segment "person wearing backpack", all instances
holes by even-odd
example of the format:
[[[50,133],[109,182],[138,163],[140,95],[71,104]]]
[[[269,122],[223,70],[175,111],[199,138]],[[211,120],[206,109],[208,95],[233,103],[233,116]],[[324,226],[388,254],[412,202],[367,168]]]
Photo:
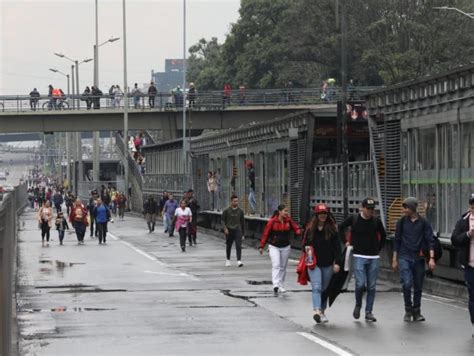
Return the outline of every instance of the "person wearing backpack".
[[[339,232],[343,241],[346,241],[346,245],[353,245],[353,266],[356,285],[355,292],[355,298],[356,304],[353,311],[353,315],[354,319],[359,319],[362,306],[362,299],[364,291],[367,290],[365,314],[365,320],[371,322],[377,322],[373,314],[373,307],[375,299],[377,278],[379,268],[380,252],[383,247],[386,237],[386,231],[380,219],[374,216],[375,202],[372,198],[365,198],[362,202],[362,207],[360,213],[347,217],[339,226]],[[350,228],[347,239],[345,237],[344,232]]]
[[[472,194],[469,200],[470,210],[461,217],[461,218],[456,224],[451,236],[451,241],[454,247],[458,248],[459,254],[458,253],[460,265],[464,270],[464,274],[465,282],[467,286],[469,295],[469,310],[472,327],[472,336],[474,339],[474,194]]]
[[[421,313],[422,288],[425,275],[425,259],[424,250],[429,250],[429,259],[428,266],[431,271],[436,267],[434,250],[435,242],[432,227],[428,221],[417,213],[418,200],[413,197],[408,197],[403,203],[404,216],[397,221],[395,236],[393,243],[393,248],[392,267],[395,272],[399,268],[405,307],[405,314],[403,319],[405,322],[416,321],[425,321],[425,317]],[[413,289],[413,299],[412,296],[412,287]]]

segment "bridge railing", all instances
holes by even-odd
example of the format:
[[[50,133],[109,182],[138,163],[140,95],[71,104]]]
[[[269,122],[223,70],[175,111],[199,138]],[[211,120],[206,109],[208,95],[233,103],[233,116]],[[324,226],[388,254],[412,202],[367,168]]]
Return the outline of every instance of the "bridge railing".
[[[182,94],[159,92],[152,101],[147,94],[131,95],[126,99],[122,96],[113,96],[106,94],[101,96],[67,95],[59,98],[53,98],[46,96],[41,96],[34,98],[27,95],[0,96],[0,113],[5,112],[49,111],[66,110],[122,109],[125,104],[132,110],[182,111],[183,101]],[[240,92],[235,90],[229,95],[224,95],[224,91],[200,91],[193,95],[186,93],[186,107],[196,110],[222,110],[228,108],[234,108],[250,106],[310,105],[323,104],[332,104],[341,98],[342,93],[340,87],[333,87],[323,92],[321,88],[264,89],[250,89]],[[356,87],[348,91],[348,98],[354,100],[358,100],[376,87]]]

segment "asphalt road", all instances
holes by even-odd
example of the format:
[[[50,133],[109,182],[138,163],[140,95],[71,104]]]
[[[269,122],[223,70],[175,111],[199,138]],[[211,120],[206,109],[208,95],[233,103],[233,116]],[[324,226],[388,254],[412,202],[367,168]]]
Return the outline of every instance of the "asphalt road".
[[[352,319],[353,293],[343,294],[327,312],[329,323],[317,325],[313,323],[310,287],[296,285],[295,263],[289,264],[287,279],[288,293],[274,298],[270,285],[271,265],[267,255],[261,256],[251,246],[243,250],[244,267],[237,269],[234,256],[232,267],[225,267],[225,248],[222,238],[199,234],[197,247],[188,247],[186,253],[180,253],[178,239],[163,234],[161,225],[154,234],[148,234],[143,219],[128,217],[109,226],[108,245],[98,245],[97,240],[87,237],[85,246],[78,246],[74,234],[66,234],[65,246],[59,246],[56,231],[49,247],[42,247],[34,212],[29,210],[22,215],[23,223],[19,238],[18,311],[21,355],[300,355],[474,355],[474,346],[466,303],[426,295],[423,301],[423,312],[427,319],[425,323],[404,323],[402,297],[398,286],[379,284],[374,313],[379,321],[367,324],[363,319],[356,321]]]

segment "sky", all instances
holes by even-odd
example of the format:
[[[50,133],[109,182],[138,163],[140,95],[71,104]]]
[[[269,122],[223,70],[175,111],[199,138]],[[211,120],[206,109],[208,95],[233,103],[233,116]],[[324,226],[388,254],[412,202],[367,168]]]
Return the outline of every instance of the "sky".
[[[0,0],[0,95],[27,95],[35,87],[45,96],[49,84],[67,90],[67,80],[65,76],[49,71],[49,68],[57,69],[66,74],[71,74],[71,62],[53,55],[58,52],[78,61],[93,57],[93,46],[95,42],[95,0]],[[127,73],[129,86],[136,82],[141,85],[150,81],[152,70],[163,71],[165,58],[183,58],[183,0],[126,0],[127,34]],[[104,93],[113,84],[118,84],[123,88],[123,33],[122,0],[98,0],[99,44],[115,36],[121,40],[99,47],[99,86]],[[237,22],[240,0],[186,0],[187,49],[201,38],[217,37],[221,44],[231,29],[231,24]],[[79,64],[80,91],[93,84],[93,73],[94,61]]]

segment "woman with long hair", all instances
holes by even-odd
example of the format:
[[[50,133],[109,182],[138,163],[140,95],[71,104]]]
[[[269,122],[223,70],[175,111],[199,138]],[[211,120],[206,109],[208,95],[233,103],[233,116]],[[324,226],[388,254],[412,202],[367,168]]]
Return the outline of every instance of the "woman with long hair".
[[[327,299],[323,293],[327,288],[333,274],[340,271],[342,253],[341,250],[341,243],[338,236],[336,223],[334,218],[325,204],[317,204],[314,209],[315,213],[307,225],[304,243],[304,249],[307,246],[312,246],[314,250],[316,261],[316,267],[313,269],[308,268],[308,273],[311,281],[313,309],[314,311],[313,319],[318,323],[323,322],[328,322],[325,312],[327,304]]]
[[[276,297],[280,291],[282,293],[286,292],[283,285],[284,283],[289,256],[291,248],[290,243],[290,233],[292,229],[297,236],[301,234],[300,230],[297,224],[293,221],[289,215],[288,207],[281,203],[267,224],[262,235],[259,250],[260,254],[262,254],[266,243],[269,242],[269,252],[272,263],[272,281],[274,293]]]
[[[52,224],[53,215],[53,211],[51,207],[50,203],[47,199],[40,209],[38,215],[38,219],[39,225],[41,229],[42,244],[44,244],[45,236],[46,238],[47,245],[49,245],[50,235],[50,231]]]

